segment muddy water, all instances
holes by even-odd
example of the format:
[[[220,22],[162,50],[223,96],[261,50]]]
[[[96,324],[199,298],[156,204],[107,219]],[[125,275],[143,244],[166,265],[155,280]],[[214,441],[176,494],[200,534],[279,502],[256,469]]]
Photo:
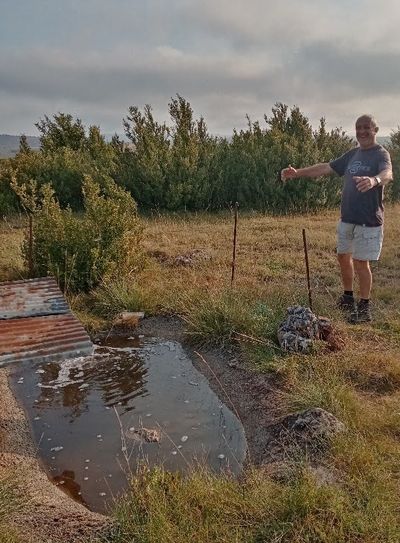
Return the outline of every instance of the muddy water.
[[[95,511],[104,512],[113,505],[113,501],[127,489],[129,474],[134,473],[139,461],[145,460],[151,465],[162,464],[166,469],[184,471],[195,462],[207,463],[214,470],[229,470],[237,474],[245,457],[246,445],[243,427],[234,414],[221,402],[210,388],[206,379],[194,367],[179,343],[140,336],[126,338],[113,338],[97,346],[93,356],[60,362],[15,366],[11,377],[12,386],[30,419],[40,458],[50,478],[66,492]]]

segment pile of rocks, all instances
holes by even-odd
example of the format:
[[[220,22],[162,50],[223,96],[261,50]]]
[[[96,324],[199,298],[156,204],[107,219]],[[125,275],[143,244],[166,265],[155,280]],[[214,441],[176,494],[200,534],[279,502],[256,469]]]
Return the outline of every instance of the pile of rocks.
[[[279,343],[282,349],[287,352],[292,352],[309,353],[312,349],[313,343],[317,340],[323,340],[327,342],[330,350],[340,350],[345,344],[333,327],[329,319],[322,317],[317,317],[309,308],[301,306],[294,306],[287,309],[287,317],[279,326],[277,334]]]

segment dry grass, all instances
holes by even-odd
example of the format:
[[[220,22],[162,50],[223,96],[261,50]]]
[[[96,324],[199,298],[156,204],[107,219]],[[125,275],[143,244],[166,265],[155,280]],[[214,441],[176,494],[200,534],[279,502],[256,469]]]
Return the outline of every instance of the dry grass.
[[[24,236],[24,230],[22,226],[22,221],[16,219],[13,221],[0,221],[0,281],[19,279],[26,275],[22,258],[21,250],[21,246]]]

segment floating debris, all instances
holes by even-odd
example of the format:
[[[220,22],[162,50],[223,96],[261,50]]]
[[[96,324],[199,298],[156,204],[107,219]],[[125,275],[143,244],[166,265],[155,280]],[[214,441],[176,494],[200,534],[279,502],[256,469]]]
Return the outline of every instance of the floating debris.
[[[181,437],[181,442],[185,443],[188,439],[188,437],[189,436],[185,435]]]
[[[57,446],[50,449],[51,452],[61,452],[59,451],[63,450],[64,447],[62,446]]]
[[[125,433],[128,438],[133,440],[147,442],[147,443],[156,442],[160,442],[161,438],[160,430],[153,428],[151,429],[142,427],[136,428],[131,426]]]

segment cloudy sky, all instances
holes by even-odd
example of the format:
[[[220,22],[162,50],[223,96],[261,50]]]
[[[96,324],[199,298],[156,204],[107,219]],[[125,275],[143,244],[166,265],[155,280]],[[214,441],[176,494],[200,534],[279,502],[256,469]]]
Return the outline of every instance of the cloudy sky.
[[[37,135],[34,124],[46,114],[50,116],[59,111],[70,113],[82,119],[85,124],[98,124],[104,133],[123,132],[122,120],[131,104],[142,108],[147,103],[152,105],[157,120],[169,122],[167,108],[170,98],[179,93],[190,102],[197,116],[203,115],[211,133],[225,135],[246,125],[246,113],[253,120],[262,120],[277,101],[299,106],[316,127],[320,117],[324,116],[330,128],[340,126],[352,134],[354,118],[365,112],[374,113],[381,128],[381,135],[387,135],[400,124],[400,1],[390,0],[197,0],[0,0],[0,133]]]

